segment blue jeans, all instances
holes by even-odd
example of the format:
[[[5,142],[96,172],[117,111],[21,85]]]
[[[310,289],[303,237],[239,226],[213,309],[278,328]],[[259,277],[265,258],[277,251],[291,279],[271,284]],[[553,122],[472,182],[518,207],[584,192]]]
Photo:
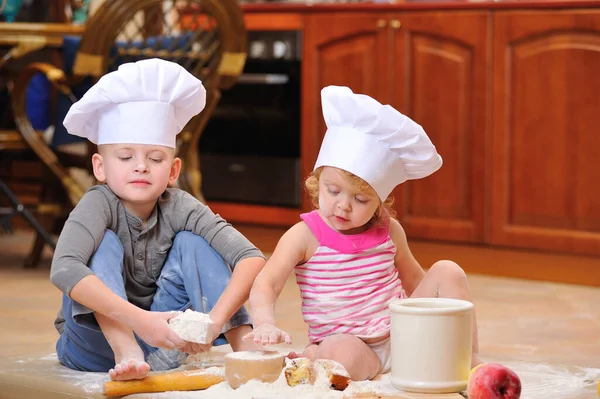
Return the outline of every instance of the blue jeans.
[[[230,280],[231,270],[218,253],[201,237],[189,232],[178,232],[175,237],[174,242],[157,281],[157,288],[150,311],[182,311],[189,308],[208,313],[216,303]],[[65,319],[64,329],[56,345],[58,359],[64,365],[74,370],[104,372],[115,366],[114,355],[91,310],[63,295],[62,311]],[[99,247],[90,260],[89,267],[99,279],[115,293],[126,300],[123,260],[124,254],[121,242],[113,231],[107,230]],[[152,370],[164,370],[178,367],[186,355],[177,350],[163,350],[151,346],[135,336]],[[247,311],[242,307],[228,322],[223,328],[222,332],[250,323]],[[215,346],[228,343],[222,333],[214,342]]]

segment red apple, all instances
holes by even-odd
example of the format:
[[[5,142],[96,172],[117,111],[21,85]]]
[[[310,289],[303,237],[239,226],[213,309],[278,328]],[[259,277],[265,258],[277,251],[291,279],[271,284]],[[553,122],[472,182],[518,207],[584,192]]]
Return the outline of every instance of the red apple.
[[[497,363],[488,363],[477,366],[473,371],[468,381],[467,390],[467,395],[469,399],[519,399],[521,392],[521,382],[517,374],[505,366]]]

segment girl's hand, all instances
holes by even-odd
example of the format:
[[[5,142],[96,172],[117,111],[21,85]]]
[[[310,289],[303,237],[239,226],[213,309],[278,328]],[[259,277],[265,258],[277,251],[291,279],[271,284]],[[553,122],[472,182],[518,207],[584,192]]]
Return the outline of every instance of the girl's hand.
[[[145,342],[149,345],[160,348],[165,349],[183,348],[187,343],[176,333],[169,327],[168,322],[171,318],[175,317],[180,313],[176,312],[161,312],[143,311],[140,317],[134,319],[130,326],[135,333]]]
[[[274,324],[268,323],[264,323],[255,327],[253,331],[245,335],[242,339],[247,341],[251,340],[257,345],[263,345],[261,346],[278,344],[283,342],[287,344],[292,344],[292,338],[290,334],[278,328]]]

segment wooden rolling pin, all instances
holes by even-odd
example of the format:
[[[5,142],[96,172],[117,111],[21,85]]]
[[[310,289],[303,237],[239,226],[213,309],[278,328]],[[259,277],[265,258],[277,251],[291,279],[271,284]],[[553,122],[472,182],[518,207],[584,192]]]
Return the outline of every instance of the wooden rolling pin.
[[[118,381],[109,381],[104,384],[104,396],[123,396],[136,393],[143,393],[173,391],[183,391],[207,389],[213,385],[223,382],[225,377],[213,374],[204,370],[188,370],[168,373],[157,373],[138,380]]]

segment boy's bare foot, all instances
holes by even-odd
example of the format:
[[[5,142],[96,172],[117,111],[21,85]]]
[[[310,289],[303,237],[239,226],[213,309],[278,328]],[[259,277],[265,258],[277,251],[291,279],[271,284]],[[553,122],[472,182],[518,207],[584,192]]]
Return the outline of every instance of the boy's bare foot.
[[[124,380],[141,379],[147,376],[150,370],[149,364],[145,362],[143,356],[142,356],[141,360],[136,358],[131,358],[131,357],[123,359],[116,364],[114,368],[109,370],[109,375],[112,380]]]

